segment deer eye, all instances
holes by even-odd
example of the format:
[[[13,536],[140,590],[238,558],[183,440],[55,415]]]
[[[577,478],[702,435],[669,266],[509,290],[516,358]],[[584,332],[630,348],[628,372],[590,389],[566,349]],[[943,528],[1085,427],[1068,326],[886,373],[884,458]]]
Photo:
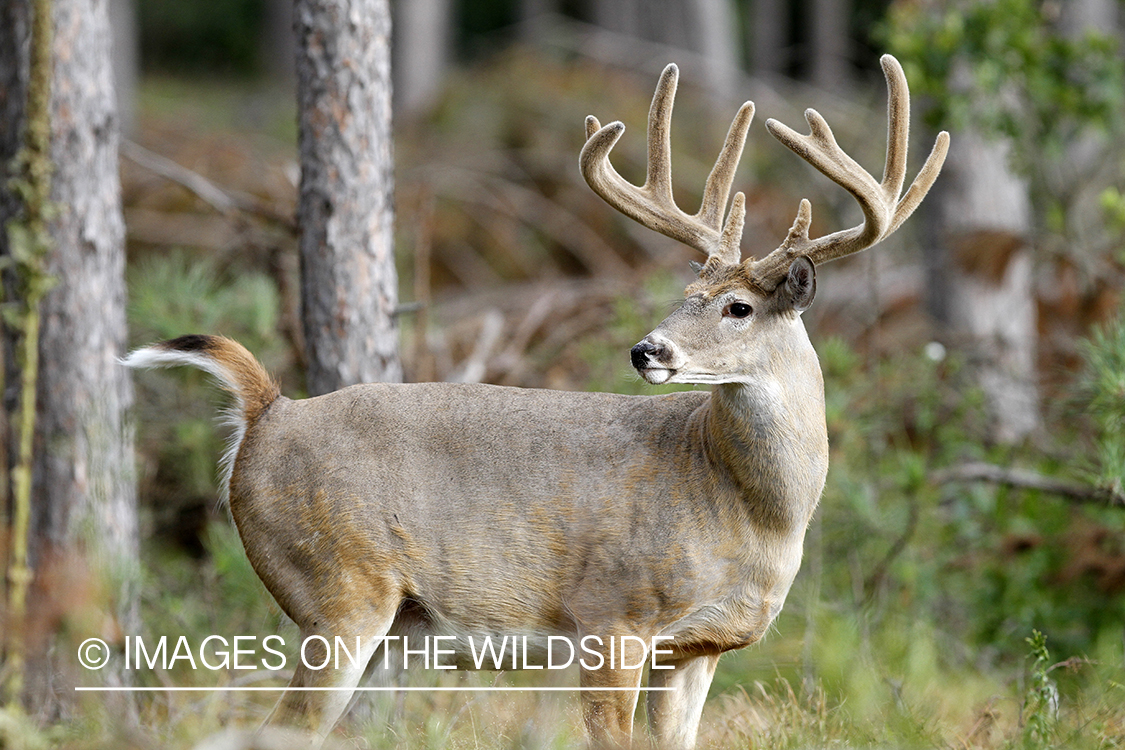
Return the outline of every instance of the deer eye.
[[[734,302],[724,308],[723,313],[723,317],[731,317],[740,319],[748,317],[753,311],[752,307],[748,304],[741,302]]]

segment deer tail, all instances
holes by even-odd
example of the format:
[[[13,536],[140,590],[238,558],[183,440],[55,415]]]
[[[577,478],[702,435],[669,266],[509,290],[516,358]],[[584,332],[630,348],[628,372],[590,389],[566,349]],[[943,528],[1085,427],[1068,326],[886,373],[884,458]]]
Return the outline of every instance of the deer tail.
[[[246,431],[280,395],[279,387],[259,361],[244,347],[234,340],[220,336],[188,335],[137,349],[120,361],[123,365],[134,368],[169,367],[183,365],[193,366],[206,372],[215,378],[222,387],[233,395],[236,404],[227,412],[225,421],[233,428],[226,453],[222,458],[221,467],[224,491],[229,484],[234,462]]]

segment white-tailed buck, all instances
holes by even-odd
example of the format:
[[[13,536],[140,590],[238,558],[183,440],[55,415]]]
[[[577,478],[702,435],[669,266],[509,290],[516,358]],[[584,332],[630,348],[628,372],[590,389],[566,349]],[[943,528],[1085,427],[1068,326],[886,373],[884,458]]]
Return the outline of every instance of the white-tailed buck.
[[[580,669],[581,700],[588,737],[597,746],[627,746],[647,658],[654,663],[647,692],[647,716],[659,747],[692,747],[711,678],[721,653],[757,642],[778,614],[800,565],[804,535],[824,486],[828,460],[822,374],[799,314],[814,300],[815,265],[868,248],[895,230],[918,205],[940,171],[949,140],[943,132],[910,189],[900,199],[906,168],[909,109],[906,79],[896,60],[881,58],[889,90],[889,134],[884,178],[880,183],[841,150],[820,114],[805,112],[812,135],[804,136],[771,119],[765,127],[788,147],[855,196],[863,210],[862,225],[810,240],[810,205],[802,200],[794,224],[779,248],[760,260],[740,258],[745,196],[737,192],[723,221],[731,186],[754,109],[749,101],[739,110],[706,186],[700,212],[687,216],[672,200],[669,128],[678,71],[670,64],[662,74],[649,113],[647,180],[640,188],[620,178],[607,159],[625,126],[588,118],[580,169],[593,190],[626,215],[705,254],[681,307],[632,349],[632,365],[649,382],[712,384],[711,390],[644,397],[451,384],[368,384],[297,402],[284,397],[262,367],[240,344],[217,336],[188,336],[135,350],[125,362],[133,367],[192,365],[212,373],[237,399],[234,440],[224,462],[231,511],[252,566],[303,636],[363,643],[360,661],[317,670],[300,664],[268,722],[308,726],[323,736],[332,729],[385,634],[438,635],[459,667],[474,667],[470,639],[526,638],[532,664],[564,638],[586,659]]]

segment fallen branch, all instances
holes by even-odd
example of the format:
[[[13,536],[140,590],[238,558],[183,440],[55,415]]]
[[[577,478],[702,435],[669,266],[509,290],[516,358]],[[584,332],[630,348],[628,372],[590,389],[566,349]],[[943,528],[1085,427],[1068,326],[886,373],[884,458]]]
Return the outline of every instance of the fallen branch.
[[[988,482],[1021,489],[1036,490],[1065,497],[1076,502],[1100,504],[1114,506],[1125,506],[1125,497],[1113,489],[1049,477],[1027,469],[1005,467],[979,462],[972,462],[936,471],[929,477],[934,483],[943,484],[958,482]]]
[[[193,170],[187,168],[168,158],[147,149],[132,141],[122,140],[120,144],[120,153],[139,166],[157,175],[184,187],[220,213],[228,215],[237,211],[253,215],[281,225],[291,231],[297,230],[294,218],[280,214],[252,197],[224,189]]]

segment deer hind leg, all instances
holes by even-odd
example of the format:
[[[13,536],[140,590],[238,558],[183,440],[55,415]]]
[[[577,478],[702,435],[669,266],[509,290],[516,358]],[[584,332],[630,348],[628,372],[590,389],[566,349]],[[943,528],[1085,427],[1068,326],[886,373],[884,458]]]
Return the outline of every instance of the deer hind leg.
[[[298,654],[298,664],[288,687],[265,722],[265,726],[286,726],[308,730],[315,735],[317,745],[322,742],[347,708],[368,664],[393,622],[395,607],[381,615],[334,624],[318,622],[316,627],[301,627],[302,654]]]
[[[671,690],[649,690],[646,702],[648,722],[656,747],[662,750],[680,750],[694,747],[703,707],[718,662],[719,654],[713,654],[670,662],[671,669],[655,669],[650,671],[649,687],[671,688]]]
[[[640,665],[634,668],[611,668],[610,652],[608,646],[602,654],[605,662],[597,669],[582,668],[580,676],[581,700],[584,722],[590,747],[599,750],[617,750],[631,746],[633,720],[645,664],[645,655],[641,649],[636,653],[622,653],[617,656],[618,664]]]

